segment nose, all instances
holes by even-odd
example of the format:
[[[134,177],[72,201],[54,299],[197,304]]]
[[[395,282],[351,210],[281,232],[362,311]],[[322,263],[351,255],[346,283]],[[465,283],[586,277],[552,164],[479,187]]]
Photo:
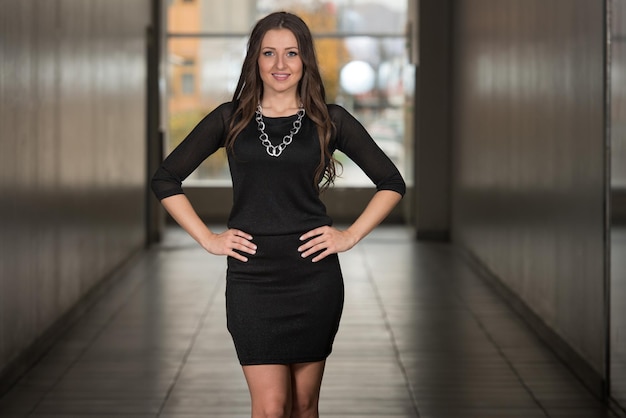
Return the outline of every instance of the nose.
[[[277,55],[276,67],[279,69],[285,68],[285,57],[281,55]]]

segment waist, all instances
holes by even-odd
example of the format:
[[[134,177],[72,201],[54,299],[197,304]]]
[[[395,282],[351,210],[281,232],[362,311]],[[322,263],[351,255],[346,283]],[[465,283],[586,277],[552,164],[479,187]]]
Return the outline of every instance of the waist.
[[[337,263],[337,254],[331,254],[320,262],[314,264],[311,260],[317,253],[304,258],[298,248],[308,240],[299,239],[306,230],[298,233],[278,235],[253,235],[252,242],[258,246],[255,255],[243,254],[248,258],[248,262],[242,262],[231,257],[228,257],[228,264],[229,270],[251,273],[260,273],[267,272],[272,274],[281,271],[292,275],[301,272],[308,271],[316,266],[321,266],[331,263]]]
[[[323,226],[330,226],[333,224],[332,220],[329,216],[325,215],[308,218],[310,219],[296,221],[288,218],[284,219],[247,219],[239,217],[231,217],[228,222],[228,228],[238,229],[255,237],[260,236],[273,237],[296,236],[298,237],[303,234],[316,228]]]

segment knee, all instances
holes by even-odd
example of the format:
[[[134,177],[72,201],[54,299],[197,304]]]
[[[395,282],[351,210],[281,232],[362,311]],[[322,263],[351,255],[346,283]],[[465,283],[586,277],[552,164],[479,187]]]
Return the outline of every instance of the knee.
[[[279,401],[270,401],[268,402],[264,402],[263,405],[257,405],[255,413],[253,415],[254,418],[290,418],[291,406],[285,402]]]
[[[318,417],[318,402],[316,398],[309,398],[305,399],[294,399],[292,406],[291,418],[314,418]]]

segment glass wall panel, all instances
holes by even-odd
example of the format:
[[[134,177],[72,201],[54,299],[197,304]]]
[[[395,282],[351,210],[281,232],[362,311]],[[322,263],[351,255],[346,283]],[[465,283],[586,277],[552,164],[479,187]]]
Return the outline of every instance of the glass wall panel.
[[[172,0],[168,14],[168,110],[169,114],[168,153],[176,146],[201,118],[221,103],[232,98],[245,52],[248,32],[256,20],[274,10],[290,10],[303,18],[312,30],[329,103],[339,103],[353,113],[369,131],[380,146],[394,161],[408,180],[409,152],[411,133],[407,131],[405,122],[413,100],[414,70],[407,58],[405,30],[406,22],[406,0],[370,1],[338,1],[330,2],[285,0],[233,1],[206,1],[187,2]],[[225,154],[220,152],[207,160],[186,182],[211,186],[222,186],[230,183]],[[349,187],[371,186],[371,182],[347,157],[338,152],[337,157],[343,164],[343,175],[336,181],[336,186]],[[239,15],[241,10],[245,11],[236,24],[224,23]]]
[[[610,112],[611,186],[611,227],[610,236],[611,240],[610,297],[611,314],[610,325],[611,342],[610,367],[610,395],[626,409],[626,76],[626,2],[622,0],[614,0],[611,5],[610,26],[611,30],[610,45]]]

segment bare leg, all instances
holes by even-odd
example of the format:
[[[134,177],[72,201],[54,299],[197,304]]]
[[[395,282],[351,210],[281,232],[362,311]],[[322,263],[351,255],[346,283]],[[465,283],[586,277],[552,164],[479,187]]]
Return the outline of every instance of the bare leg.
[[[291,410],[291,401],[292,397],[291,386],[291,371],[289,365],[254,365],[250,366],[243,366],[243,370],[248,386],[250,393],[252,405],[252,418],[289,418]]]
[[[295,364],[291,365],[292,389],[292,401],[291,418],[319,418],[319,411],[318,407],[320,391],[325,364],[325,360],[320,362]]]

